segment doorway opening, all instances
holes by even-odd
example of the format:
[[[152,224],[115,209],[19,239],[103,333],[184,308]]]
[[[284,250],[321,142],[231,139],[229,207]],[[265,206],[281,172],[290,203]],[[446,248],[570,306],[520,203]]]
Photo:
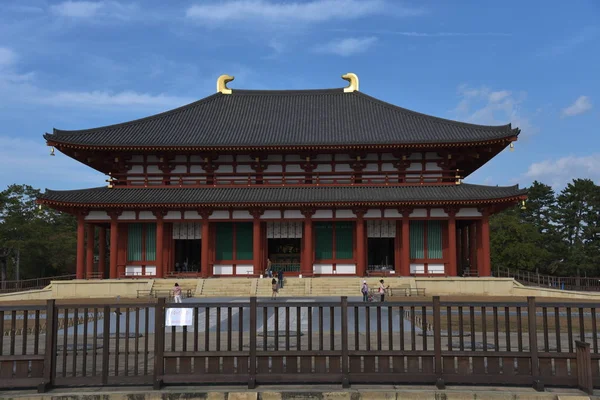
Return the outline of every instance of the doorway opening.
[[[175,254],[175,272],[200,272],[201,247],[201,240],[187,239],[176,239],[174,244]]]
[[[394,237],[383,237],[381,238],[368,238],[368,271],[389,271],[394,270]]]
[[[268,238],[268,256],[271,263],[271,269],[274,274],[281,270],[284,272],[300,272],[301,252],[301,238]]]

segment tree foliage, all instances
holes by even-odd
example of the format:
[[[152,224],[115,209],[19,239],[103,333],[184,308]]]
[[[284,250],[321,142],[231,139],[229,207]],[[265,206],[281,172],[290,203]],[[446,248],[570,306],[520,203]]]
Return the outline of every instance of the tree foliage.
[[[512,208],[493,216],[490,221],[492,262],[495,267],[499,266],[517,269],[521,269],[562,276],[573,276],[577,275],[600,276],[600,187],[588,179],[575,179],[559,193],[555,193],[551,187],[536,181],[529,189],[526,210]]]
[[[76,244],[76,221],[72,216],[46,208],[40,209],[36,203],[36,199],[40,195],[40,191],[27,185],[12,185],[0,193],[0,280],[9,280],[18,278],[25,279],[71,273],[74,271]]]

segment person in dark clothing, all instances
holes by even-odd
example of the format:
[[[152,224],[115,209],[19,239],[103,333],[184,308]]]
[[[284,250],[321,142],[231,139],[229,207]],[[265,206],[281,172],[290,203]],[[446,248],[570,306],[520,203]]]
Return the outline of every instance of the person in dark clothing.
[[[283,270],[280,269],[278,272],[278,277],[279,287],[282,288],[284,287]]]

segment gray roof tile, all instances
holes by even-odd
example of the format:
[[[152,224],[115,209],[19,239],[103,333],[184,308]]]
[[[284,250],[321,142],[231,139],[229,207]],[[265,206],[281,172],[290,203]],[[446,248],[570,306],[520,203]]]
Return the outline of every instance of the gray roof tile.
[[[527,190],[518,188],[518,186],[504,187],[463,184],[459,185],[431,186],[348,187],[250,187],[228,188],[211,187],[205,188],[110,188],[104,187],[78,190],[58,191],[47,190],[39,200],[55,203],[114,205],[125,204],[133,206],[156,205],[185,205],[189,206],[219,204],[313,204],[339,202],[356,204],[365,203],[384,203],[399,204],[405,202],[422,202],[435,203],[488,200],[498,200],[525,195]]]
[[[86,130],[68,131],[55,129],[53,133],[44,136],[49,141],[87,146],[151,146],[156,147],[177,146],[195,147],[268,146],[364,145],[475,142],[506,138],[519,134],[519,130],[512,128],[510,124],[501,126],[486,126],[463,123],[439,118],[411,111],[382,101],[360,92],[344,93],[342,89],[290,91],[234,90],[232,95],[215,94],[193,103],[170,111],[134,121]]]

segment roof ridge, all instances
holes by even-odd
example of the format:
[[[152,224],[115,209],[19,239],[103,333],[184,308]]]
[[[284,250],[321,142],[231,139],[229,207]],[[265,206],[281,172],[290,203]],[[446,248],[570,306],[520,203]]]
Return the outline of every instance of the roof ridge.
[[[245,89],[232,89],[232,95],[260,95],[258,96],[267,95],[276,95],[280,96],[289,95],[332,95],[330,94],[339,95],[344,95],[343,88],[327,88],[325,89],[278,89],[274,90],[266,89],[268,90]]]
[[[419,118],[432,119],[444,124],[478,128],[489,130],[493,130],[504,127],[508,127],[511,128],[511,123],[500,125],[483,125],[453,120],[451,119],[443,118],[405,108],[374,97],[362,92],[357,91],[352,93],[365,99],[366,100],[394,111],[415,116]]]
[[[152,121],[180,113],[190,109],[192,109],[202,104],[211,102],[224,95],[220,93],[214,93],[214,94],[187,104],[156,114],[129,121],[92,128],[79,130],[62,130],[54,128],[53,130],[53,134],[59,134],[59,136],[65,136],[86,133],[108,129],[113,129],[122,127],[135,125],[141,123]]]

